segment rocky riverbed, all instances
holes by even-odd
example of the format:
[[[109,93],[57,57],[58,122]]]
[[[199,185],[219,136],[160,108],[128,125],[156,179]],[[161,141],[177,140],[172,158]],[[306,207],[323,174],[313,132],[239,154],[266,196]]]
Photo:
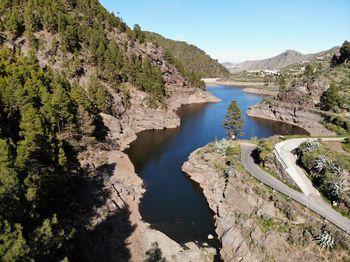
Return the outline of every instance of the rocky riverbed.
[[[216,231],[222,243],[221,256],[224,261],[322,261],[347,261],[350,257],[349,237],[305,208],[262,185],[248,175],[240,164],[239,146],[231,143],[230,155],[227,155],[223,147],[213,143],[195,151],[190,155],[189,159],[183,166],[183,171],[202,188],[210,207],[215,213]],[[317,238],[325,231],[330,232],[336,243],[333,249],[325,249],[318,246]]]

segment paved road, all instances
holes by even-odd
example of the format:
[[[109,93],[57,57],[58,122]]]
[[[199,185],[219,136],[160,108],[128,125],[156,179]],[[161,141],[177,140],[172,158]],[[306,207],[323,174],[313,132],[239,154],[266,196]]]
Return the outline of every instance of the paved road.
[[[278,161],[283,165],[286,171],[302,191],[306,195],[320,197],[320,194],[317,189],[315,189],[311,181],[307,176],[303,170],[296,163],[298,158],[293,153],[294,150],[300,146],[303,142],[310,141],[315,141],[319,138],[296,138],[292,139],[289,139],[276,144],[274,152],[277,157]],[[321,138],[322,140],[327,141],[340,141],[345,138]]]
[[[241,143],[241,157],[242,163],[247,172],[260,181],[266,185],[287,196],[310,209],[318,214],[335,225],[339,228],[350,234],[350,220],[344,217],[330,206],[319,198],[312,195],[305,195],[294,190],[264,171],[258,166],[254,162],[253,158],[251,156],[252,152],[256,147],[255,145],[247,143]]]

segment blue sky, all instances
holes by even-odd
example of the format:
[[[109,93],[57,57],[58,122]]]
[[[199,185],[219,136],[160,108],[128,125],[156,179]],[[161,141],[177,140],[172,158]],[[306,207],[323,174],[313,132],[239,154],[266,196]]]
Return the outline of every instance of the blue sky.
[[[159,33],[168,38],[185,41],[197,46],[221,62],[228,61],[237,62],[252,59],[260,59],[270,57],[289,49],[294,49],[303,53],[312,53],[328,49],[336,45],[340,45],[345,40],[350,40],[350,0],[215,0],[100,0],[103,6],[121,17],[131,27],[137,23],[145,30]]]

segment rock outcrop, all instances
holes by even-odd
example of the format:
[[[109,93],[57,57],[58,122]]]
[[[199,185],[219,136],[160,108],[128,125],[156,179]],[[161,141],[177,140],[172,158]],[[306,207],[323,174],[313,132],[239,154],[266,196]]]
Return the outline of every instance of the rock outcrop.
[[[299,81],[286,92],[281,92],[277,97],[278,100],[284,102],[296,105],[314,108],[319,105],[321,101],[321,97],[325,91],[329,88],[329,81],[323,77],[318,77],[314,79],[309,81]]]
[[[321,122],[323,121],[323,117],[320,114],[306,110],[296,105],[291,105],[278,104],[263,102],[263,103],[256,105],[252,107],[247,111],[247,115],[249,116],[261,118],[288,123],[294,125],[298,126],[304,129],[312,135],[333,135],[334,133],[326,128]]]

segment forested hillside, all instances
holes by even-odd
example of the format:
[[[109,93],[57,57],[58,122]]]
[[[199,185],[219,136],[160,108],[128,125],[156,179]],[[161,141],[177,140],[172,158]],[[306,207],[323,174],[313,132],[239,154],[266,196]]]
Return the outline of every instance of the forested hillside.
[[[145,42],[145,33],[137,26],[132,30],[119,18],[109,13],[95,0],[1,0],[0,6],[0,261],[59,261],[69,256],[70,261],[80,257],[75,238],[84,231],[86,224],[82,223],[83,214],[89,214],[94,206],[85,195],[83,200],[78,197],[91,179],[86,176],[86,169],[81,167],[76,157],[77,153],[89,147],[96,148],[105,138],[105,131],[101,117],[101,112],[121,120],[132,106],[131,98],[136,96],[147,99],[147,103],[142,105],[145,109],[154,108],[166,108],[168,99],[178,90],[195,92],[201,84],[199,77],[181,74],[182,68],[177,64],[173,65],[166,55],[152,43]],[[91,191],[94,198],[102,197]],[[105,143],[110,147],[114,143]],[[100,186],[94,182],[94,188]]]
[[[193,45],[187,44],[186,42],[167,39],[160,35],[152,32],[146,32],[146,39],[156,43],[160,46],[165,49],[171,61],[175,61],[179,68],[182,68],[181,72],[190,77],[194,77],[197,73],[201,78],[218,77],[223,77],[229,74],[228,70],[216,60],[213,59],[203,51],[197,47]]]

